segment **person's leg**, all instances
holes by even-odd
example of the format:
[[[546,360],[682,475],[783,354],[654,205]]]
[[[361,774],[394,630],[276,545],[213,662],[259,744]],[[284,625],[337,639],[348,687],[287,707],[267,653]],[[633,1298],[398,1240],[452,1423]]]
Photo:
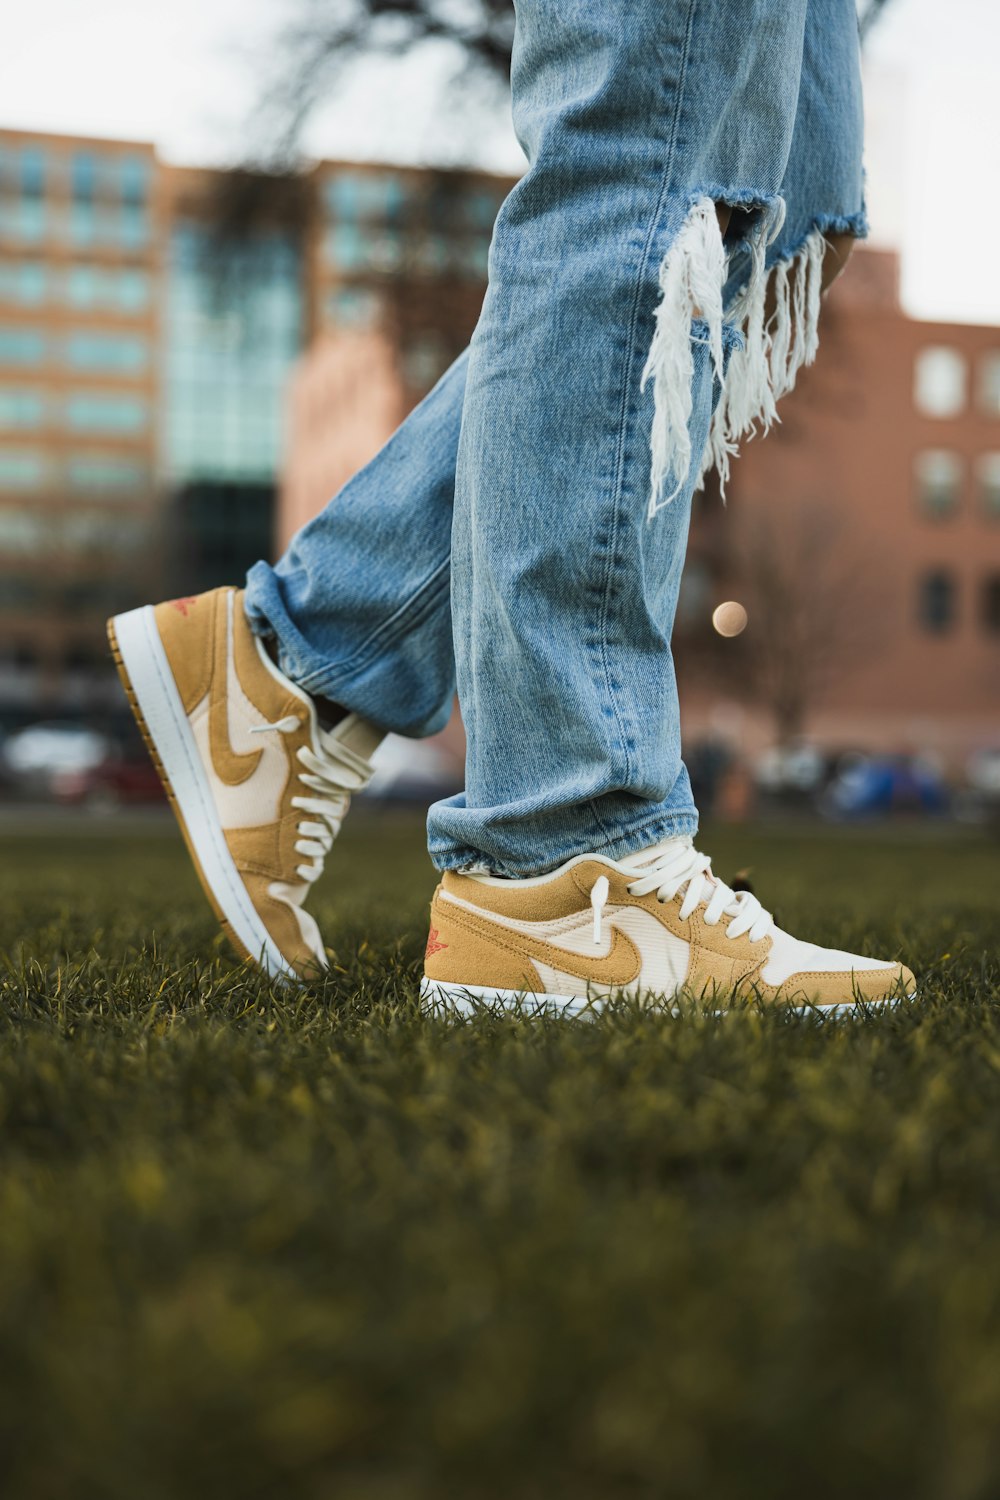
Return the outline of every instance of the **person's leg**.
[[[640,0],[596,6],[585,0],[521,0],[513,76],[515,122],[530,168],[501,210],[493,241],[489,290],[470,356],[456,484],[452,592],[459,693],[468,739],[465,792],[431,809],[431,855],[440,869],[481,868],[506,876],[536,875],[587,849],[622,855],[670,834],[692,833],[698,820],[680,750],[679,714],[670,643],[693,489],[708,432],[717,367],[722,363],[724,254],[714,205],[740,204],[749,229],[773,208],[787,165],[799,83],[806,4],[773,5],[762,0],[706,5]],[[653,437],[655,514],[650,515],[650,433]]]
[[[521,0],[520,107],[533,170],[500,219],[486,312],[472,349],[456,491],[454,588],[459,685],[470,731],[468,791],[432,812],[433,851],[445,871],[432,905],[422,996],[435,1012],[466,1014],[483,1004],[574,1012],[615,995],[676,997],[679,992],[728,1004],[736,993],[790,1006],[842,1010],[914,993],[914,976],[900,964],[815,947],[782,931],[752,893],[729,889],[684,834],[695,816],[680,759],[668,643],[690,491],[708,419],[709,341],[721,361],[723,260],[712,200],[734,203],[731,269],[724,305],[745,346],[730,360],[708,457],[726,461],[736,433],[767,420],[775,398],[814,350],[825,231],[844,232],[860,220],[795,196],[788,239],[780,238],[788,131],[799,91],[794,52],[802,12],[791,6],[644,6],[588,12],[550,0]],[[809,9],[815,24],[811,85],[832,67],[831,92],[856,88],[857,48],[853,0]],[[663,252],[658,328],[648,366],[656,383],[655,416],[641,400],[642,336],[652,320],[656,255]],[[803,162],[820,160],[810,108],[800,104],[795,130]],[[844,108],[834,118],[856,160],[861,138]],[[653,425],[653,514],[647,522],[647,437]],[[685,318],[696,306],[705,317],[690,346]],[[836,26],[840,46],[820,46],[824,31]]]
[[[856,11],[850,0],[810,0],[806,18],[801,73],[791,147],[780,190],[780,209],[766,241],[748,235],[730,256],[725,297],[729,315],[739,317],[745,336],[743,350],[732,360],[722,401],[715,414],[706,463],[716,467],[724,485],[730,461],[743,440],[768,429],[777,416],[777,401],[794,387],[799,370],[815,358],[819,348],[821,295],[845,266],[855,241],[867,234],[862,156],[863,114]]]
[[[277,565],[259,561],[248,574],[244,607],[255,633],[275,641],[279,667],[310,695],[336,703],[392,731],[415,737],[433,734],[447,722],[454,696],[455,678],[450,605],[450,554],[456,459],[465,390],[467,355],[462,355],[380,451],[292,541]]]

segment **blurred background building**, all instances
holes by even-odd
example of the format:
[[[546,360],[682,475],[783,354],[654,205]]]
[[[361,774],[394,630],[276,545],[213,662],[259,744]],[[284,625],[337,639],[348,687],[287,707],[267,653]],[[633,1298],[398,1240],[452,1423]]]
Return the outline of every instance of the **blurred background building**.
[[[302,179],[267,184],[164,164],[149,144],[0,131],[0,730],[46,718],[105,724],[124,708],[107,653],[102,623],[109,613],[149,599],[239,580],[249,563],[275,552],[276,537],[315,511],[430,387],[468,341],[482,302],[491,225],[509,181],[489,174],[321,163]],[[250,191],[262,205],[252,231],[229,237],[225,216],[233,198]],[[294,385],[292,445],[286,445],[289,385]]]
[[[477,170],[327,160],[286,176],[178,167],[163,160],[151,143],[0,129],[0,736],[45,720],[125,735],[130,727],[104,642],[104,617],[136,603],[239,580],[249,563],[281,547],[365,463],[467,343],[482,304],[492,224],[513,176]],[[978,755],[1000,799],[1000,328],[993,323],[924,321],[902,308],[897,227],[856,253],[824,308],[821,357],[782,406],[780,426],[738,459],[725,506],[713,481],[696,503],[675,639],[687,751],[705,806],[724,783],[723,809],[738,816],[750,795],[739,769],[754,765],[760,785],[825,787],[844,757],[895,758],[959,782]],[[886,221],[902,215],[893,172],[902,112],[892,78],[874,92],[872,158]],[[461,729],[454,725],[445,745],[461,780]]]

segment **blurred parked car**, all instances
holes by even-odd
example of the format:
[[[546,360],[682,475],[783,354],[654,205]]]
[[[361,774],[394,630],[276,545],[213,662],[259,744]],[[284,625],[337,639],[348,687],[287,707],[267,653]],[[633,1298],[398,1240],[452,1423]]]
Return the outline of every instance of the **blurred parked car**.
[[[413,801],[427,804],[451,795],[462,788],[463,768],[452,755],[436,743],[405,739],[395,735],[388,735],[373,756],[374,774],[363,795],[368,798],[390,801]]]
[[[67,770],[56,772],[52,779],[51,791],[56,800],[66,805],[83,806],[95,812],[112,812],[121,807],[167,802],[157,771],[148,757],[134,760],[112,757],[95,766],[82,770]]]
[[[106,761],[112,753],[112,744],[105,735],[86,727],[57,722],[37,724],[11,734],[2,746],[3,765],[14,786],[21,794],[47,796],[52,794],[54,778],[63,773],[90,771]]]
[[[814,792],[822,783],[825,772],[825,763],[822,753],[813,746],[802,744],[789,747],[773,747],[760,755],[754,768],[755,780],[761,791],[771,794],[800,794]]]
[[[966,763],[966,785],[960,795],[958,813],[963,820],[988,825],[1000,833],[1000,748],[992,747],[975,752]]]
[[[820,800],[820,810],[831,819],[843,819],[899,813],[944,814],[950,810],[950,792],[942,774],[936,765],[922,757],[853,755],[845,759],[837,774],[826,788]]]

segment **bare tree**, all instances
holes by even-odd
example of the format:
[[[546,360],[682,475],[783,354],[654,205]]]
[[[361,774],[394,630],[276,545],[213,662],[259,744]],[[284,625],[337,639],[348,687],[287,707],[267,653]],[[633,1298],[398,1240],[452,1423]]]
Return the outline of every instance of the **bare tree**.
[[[810,713],[837,682],[848,676],[883,639],[888,619],[885,603],[873,574],[846,536],[839,512],[829,505],[810,504],[793,496],[777,510],[761,512],[758,507],[736,519],[732,540],[738,595],[747,608],[749,622],[743,636],[725,647],[728,674],[740,683],[742,690],[772,714],[779,743],[787,746],[802,738]]]

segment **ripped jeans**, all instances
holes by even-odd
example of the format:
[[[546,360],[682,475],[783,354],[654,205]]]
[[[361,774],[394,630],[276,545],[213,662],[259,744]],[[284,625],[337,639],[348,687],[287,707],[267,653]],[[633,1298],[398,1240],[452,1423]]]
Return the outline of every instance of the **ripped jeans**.
[[[277,639],[282,668],[305,688],[409,737],[431,734],[446,722],[456,683],[468,740],[465,790],[429,810],[429,846],[435,865],[523,877],[544,872],[585,850],[621,857],[671,834],[695,832],[698,819],[681,753],[678,702],[670,644],[694,489],[710,464],[725,472],[740,438],[769,424],[776,400],[815,353],[824,230],[864,234],[858,36],[852,0],[517,0],[512,113],[529,168],[502,206],[491,245],[488,292],[471,346],[372,461],[296,537],[276,567],[258,562],[247,578],[247,609],[255,631]],[[718,201],[735,210],[723,241],[713,205]]]

